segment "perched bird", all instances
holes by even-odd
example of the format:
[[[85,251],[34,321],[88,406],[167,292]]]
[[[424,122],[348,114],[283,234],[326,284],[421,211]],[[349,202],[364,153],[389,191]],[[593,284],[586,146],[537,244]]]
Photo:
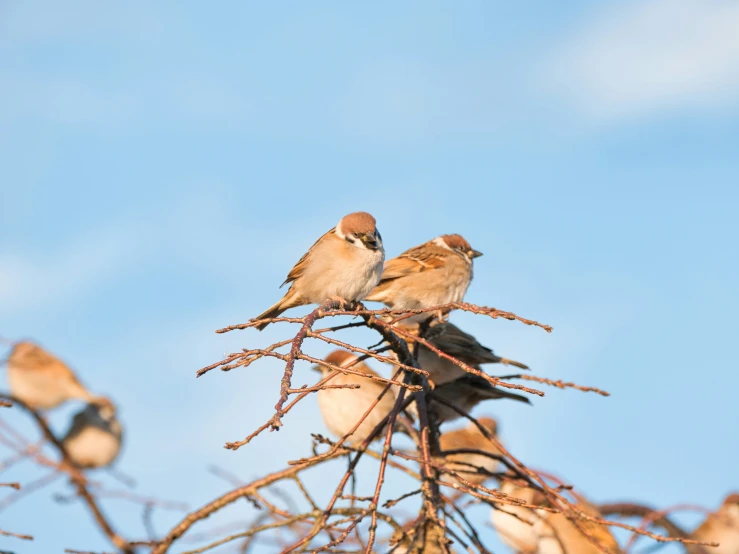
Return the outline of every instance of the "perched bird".
[[[349,433],[386,387],[383,383],[356,375],[341,373],[329,381],[328,385],[340,385],[359,384],[359,389],[322,389],[317,392],[319,407],[326,426],[335,436],[342,437]],[[396,397],[394,390],[390,388],[383,396],[353,434],[345,442],[351,445],[362,443],[375,428],[393,409]],[[345,367],[358,357],[345,350],[335,350],[326,357],[325,361],[336,366]],[[351,369],[370,375],[378,375],[364,363],[360,362],[353,365]],[[331,373],[332,369],[325,365],[319,365],[315,367],[324,377]],[[381,433],[374,438],[381,438]]]
[[[461,417],[460,413],[450,407],[446,403],[454,405],[464,412],[468,413],[479,403],[485,400],[508,399],[530,404],[528,397],[505,390],[497,388],[483,378],[472,374],[465,374],[464,376],[436,387],[427,396],[427,408],[429,415],[439,424],[454,420]]]
[[[441,236],[409,250],[386,262],[379,285],[367,295],[366,300],[382,302],[391,308],[397,310],[424,309],[453,302],[462,301],[472,278],[472,260],[482,254],[472,248],[464,238],[456,234]],[[411,317],[406,320],[421,321],[433,316],[429,313]]]
[[[287,309],[308,304],[320,304],[328,300],[337,300],[343,302],[361,301],[378,283],[381,275],[384,258],[384,251],[381,236],[376,227],[376,222],[373,216],[364,212],[354,212],[343,217],[335,227],[323,235],[294,266],[281,286],[290,283],[290,287],[282,299],[255,319],[276,318]],[[264,322],[256,328],[263,329],[269,322]]]
[[[98,468],[110,465],[119,454],[122,438],[122,428],[116,417],[115,407],[109,399],[100,396],[90,403],[82,410],[75,414],[70,427],[62,441],[64,447],[73,463],[82,469],[89,469]]]
[[[522,554],[536,554],[538,547],[538,537],[533,525],[540,519],[535,510],[507,504],[500,504],[491,511],[491,520],[502,541],[511,548],[514,552]],[[542,505],[546,504],[546,497],[542,492],[533,488],[519,486],[508,480],[504,480],[499,488],[500,492],[525,501],[527,504]]]
[[[482,345],[472,336],[450,322],[441,322],[430,327],[425,334],[425,339],[436,348],[475,369],[479,370],[481,364],[492,363],[501,363],[507,365],[512,365],[522,369],[529,369],[525,364],[495,355],[491,349]],[[437,386],[470,374],[450,360],[439,355],[424,345],[420,345],[418,352],[418,361],[421,368],[429,372],[429,378]]]
[[[394,532],[391,537],[390,542],[391,551],[395,554],[455,554],[456,550],[452,549],[450,545],[455,542],[446,536],[445,529],[431,521],[426,520],[425,524],[419,525],[418,519],[407,522],[403,525],[401,529]]]
[[[718,510],[708,515],[704,522],[693,532],[693,538],[703,542],[719,542],[719,547],[705,547],[706,551],[712,554],[739,554],[739,493],[732,493],[727,496]]]
[[[502,541],[516,552],[523,554],[597,554],[602,552],[592,541],[596,542],[610,554],[620,554],[621,550],[613,535],[607,527],[584,519],[578,520],[579,529],[563,514],[504,504],[502,504],[492,511],[491,519]],[[523,500],[529,504],[544,506],[549,506],[545,495],[539,490],[517,484],[510,480],[505,480],[501,486],[500,491],[510,496]],[[598,510],[583,498],[578,498],[577,509],[593,517],[600,517]],[[583,531],[591,538],[584,536]]]
[[[456,450],[477,450],[495,456],[502,454],[496,445],[486,438],[473,422],[467,428],[442,433],[439,438],[439,444],[442,456],[436,462],[444,465],[457,473],[464,479],[475,484],[481,484],[490,478],[489,474],[494,472],[498,469],[499,463],[497,459],[481,454],[468,453],[446,454],[444,453]],[[478,421],[493,437],[497,437],[497,422],[491,418],[479,418]],[[442,477],[443,481],[453,483],[457,479],[445,473]]]
[[[80,399],[90,402],[94,398],[79,381],[72,370],[65,363],[32,342],[25,341],[16,343],[8,358],[8,378],[11,394],[33,409],[38,410],[51,409],[71,399]]]

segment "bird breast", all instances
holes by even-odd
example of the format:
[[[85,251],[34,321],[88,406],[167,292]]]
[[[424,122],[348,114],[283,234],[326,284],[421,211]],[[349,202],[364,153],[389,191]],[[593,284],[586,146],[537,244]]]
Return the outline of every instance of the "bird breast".
[[[72,398],[79,398],[84,396],[84,392],[80,385],[67,373],[62,373],[55,375],[45,371],[40,371],[28,368],[9,366],[8,371],[8,380],[11,393],[16,397],[34,409],[51,409]]]
[[[121,444],[120,437],[111,432],[92,426],[88,426],[76,435],[64,441],[64,445],[70,457],[75,464],[83,468],[96,468],[109,465],[118,455]]]
[[[364,299],[380,280],[385,253],[381,250],[370,250],[354,246],[334,235],[330,235],[326,240],[316,246],[311,254],[311,260],[300,283],[300,295],[312,303],[321,303],[330,297],[337,297],[349,301],[358,301]]]
[[[462,368],[446,358],[439,356],[428,348],[421,346],[419,350],[419,354],[418,361],[421,368],[429,372],[429,379],[433,381],[436,386],[453,381],[467,374]]]
[[[320,390],[317,394],[317,400],[325,423],[330,432],[339,437],[346,435],[357,423],[364,414],[377,399],[385,386],[376,386],[367,379],[357,378],[360,389],[328,389]],[[350,444],[356,444],[363,441],[392,409],[395,401],[393,391],[389,390],[382,398],[347,441]],[[342,375],[330,380],[329,384],[347,384],[345,380],[341,379]]]

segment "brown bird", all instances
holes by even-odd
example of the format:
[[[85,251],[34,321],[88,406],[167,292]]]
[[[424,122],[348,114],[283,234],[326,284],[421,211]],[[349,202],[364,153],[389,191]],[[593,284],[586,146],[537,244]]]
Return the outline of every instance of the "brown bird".
[[[342,437],[349,433],[386,387],[383,383],[356,375],[340,373],[326,384],[331,385],[341,385],[358,384],[360,389],[322,389],[317,392],[319,408],[327,428],[336,436]],[[357,429],[347,440],[347,444],[354,445],[363,442],[375,428],[393,409],[396,397],[395,392],[392,388],[386,392]],[[326,357],[325,361],[336,366],[345,367],[358,357],[345,350],[335,350]],[[375,372],[362,361],[350,367],[351,369],[369,375],[378,376]],[[314,366],[325,377],[334,370],[325,365]],[[383,437],[382,433],[378,433],[374,439]]]
[[[596,546],[563,514],[504,504],[500,504],[497,508],[492,510],[491,519],[502,541],[519,554],[602,554],[601,550]],[[577,521],[579,526],[594,541],[603,547],[610,554],[618,554],[622,552],[619,546],[608,527],[582,519]],[[547,506],[551,505],[541,491],[517,484],[510,480],[504,480],[500,488],[501,492],[534,505]],[[597,509],[583,498],[578,498],[576,505],[579,510],[593,517],[600,517]]]
[[[380,282],[365,299],[381,302],[396,310],[424,309],[453,302],[462,302],[473,275],[473,259],[483,254],[472,248],[464,238],[456,234],[441,236],[409,250],[386,262]],[[406,319],[413,321],[422,321],[433,316],[430,312]]]
[[[11,394],[33,409],[38,410],[44,410],[54,408],[69,400],[80,399],[90,402],[94,398],[79,381],[72,370],[65,363],[32,342],[25,341],[16,343],[8,358],[8,380]]]
[[[455,554],[456,550],[452,549],[450,546],[454,541],[446,537],[445,530],[437,524],[429,520],[422,525],[418,525],[418,519],[407,522],[403,525],[401,530],[396,531],[392,534],[390,542],[391,551],[395,554]]]
[[[377,229],[374,217],[366,212],[354,212],[343,217],[337,225],[318,239],[291,270],[282,286],[289,283],[290,287],[282,299],[254,319],[274,318],[290,308],[311,304],[320,304],[328,300],[337,300],[343,303],[362,300],[379,283],[384,257],[384,250],[380,234]],[[267,326],[269,322],[264,322],[256,327],[260,330]]]
[[[727,496],[718,510],[708,515],[704,522],[694,531],[693,538],[703,542],[719,542],[719,547],[704,547],[710,554],[739,554],[739,493],[732,493]]]
[[[484,454],[466,453],[444,454],[456,450],[476,450],[498,457],[501,453],[497,446],[485,437],[475,424],[471,423],[467,428],[442,433],[439,438],[439,443],[441,455],[437,462],[458,473],[463,479],[477,485],[483,483],[490,478],[490,474],[496,471],[500,465],[498,460]],[[484,417],[477,420],[493,437],[497,437],[497,423],[494,419]],[[441,477],[443,481],[451,483],[458,481],[452,476],[446,474]]]
[[[482,345],[471,335],[465,332],[450,322],[442,322],[430,327],[424,336],[427,341],[442,352],[453,357],[475,369],[479,370],[481,364],[496,363],[515,366],[524,369],[529,369],[525,364],[495,355],[491,349]],[[420,345],[418,352],[418,360],[420,367],[429,372],[429,378],[437,386],[470,374],[450,360],[440,356],[424,345]]]
[[[427,407],[429,415],[439,424],[455,420],[462,416],[455,410],[446,404],[452,404],[464,412],[468,413],[479,403],[485,400],[509,399],[530,404],[528,397],[497,388],[483,378],[472,374],[466,374],[458,379],[443,384],[437,387],[427,395]]]
[[[109,399],[102,397],[98,397],[74,416],[70,427],[62,442],[72,462],[82,469],[89,469],[98,468],[110,465],[119,454],[122,440],[122,428],[116,417],[115,407]]]

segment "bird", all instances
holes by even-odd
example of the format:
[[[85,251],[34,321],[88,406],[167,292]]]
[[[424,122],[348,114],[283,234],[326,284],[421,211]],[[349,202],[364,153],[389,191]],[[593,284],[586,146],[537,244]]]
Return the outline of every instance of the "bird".
[[[466,453],[444,454],[456,450],[477,450],[498,457],[501,453],[495,444],[485,437],[475,424],[471,423],[468,427],[443,433],[439,436],[439,445],[441,452],[437,462],[458,473],[463,479],[476,485],[480,485],[491,477],[490,473],[494,473],[498,469],[499,463],[497,459],[483,454]],[[488,431],[493,437],[497,437],[497,423],[493,418],[484,417],[478,419],[479,424]],[[444,474],[440,480],[449,483],[455,483],[458,479],[448,474]]]
[[[258,320],[277,317],[288,309],[309,304],[320,304],[328,300],[336,300],[343,304],[363,300],[366,296],[379,282],[384,260],[384,249],[381,236],[376,227],[376,219],[367,212],[354,212],[343,217],[336,226],[320,237],[294,266],[281,286],[290,283],[290,287],[282,299],[254,319]],[[256,327],[260,330],[264,329],[269,322],[263,322]]]
[[[692,534],[694,539],[704,542],[718,542],[720,546],[710,548],[706,546],[706,550],[712,554],[739,554],[739,493],[735,492],[727,496],[718,510],[708,515],[704,521]]]
[[[446,404],[452,404],[467,414],[479,403],[484,400],[509,399],[530,404],[529,398],[523,395],[510,392],[497,388],[483,378],[473,374],[465,374],[464,376],[436,387],[427,396],[427,409],[430,417],[440,424],[457,419],[463,415]]]
[[[122,427],[116,416],[116,409],[112,402],[107,397],[97,397],[74,416],[70,427],[62,441],[64,448],[72,462],[81,469],[91,469],[104,467],[110,465],[117,457],[121,448],[122,436]]]
[[[598,554],[603,552],[591,540],[599,544],[610,554],[620,554],[622,551],[608,527],[583,519],[577,521],[579,528],[563,514],[506,504],[502,504],[492,510],[491,519],[502,541],[519,554]],[[506,479],[501,483],[500,491],[512,497],[523,500],[528,504],[547,507],[551,505],[542,491]],[[576,508],[592,517],[601,517],[595,507],[582,497],[577,497]],[[583,531],[591,538],[584,536]]]
[[[456,551],[449,546],[455,542],[446,536],[445,529],[428,519],[424,524],[420,524],[418,519],[408,521],[392,534],[389,545],[393,554],[456,554]]]
[[[528,366],[517,361],[497,356],[491,349],[480,344],[475,337],[463,331],[459,327],[447,321],[438,323],[429,327],[424,336],[425,340],[442,352],[458,360],[475,369],[480,370],[480,365],[488,363],[500,363],[506,365],[510,365],[523,369],[529,369]],[[450,360],[439,355],[425,345],[420,344],[418,350],[418,361],[421,368],[429,372],[428,378],[437,386],[470,374]]]
[[[317,392],[319,408],[325,423],[330,432],[339,437],[345,437],[386,388],[386,384],[356,375],[340,373],[326,384],[331,385],[346,385],[355,384],[359,385],[359,389],[322,389]],[[395,390],[392,386],[382,397],[361,424],[346,440],[347,445],[361,444],[380,423],[393,409],[396,398]],[[325,357],[324,361],[335,366],[344,367],[355,361],[357,356],[345,350],[335,350]],[[351,369],[369,375],[378,375],[369,366],[362,362],[351,365]],[[314,367],[326,378],[333,370],[327,365],[320,364]],[[383,433],[378,433],[374,439],[380,438]]]
[[[438,237],[421,245],[408,250],[385,263],[380,283],[366,296],[366,300],[382,302],[393,310],[404,310],[425,309],[450,303],[462,301],[473,276],[473,259],[483,254],[473,249],[463,237],[457,234],[450,234]],[[423,313],[406,318],[406,321],[424,321],[434,314]]]
[[[69,400],[80,399],[88,402],[92,401],[94,397],[79,381],[72,370],[63,362],[39,346],[29,341],[22,341],[15,344],[8,358],[8,381],[11,394],[32,409],[37,410],[46,410],[54,408]]]

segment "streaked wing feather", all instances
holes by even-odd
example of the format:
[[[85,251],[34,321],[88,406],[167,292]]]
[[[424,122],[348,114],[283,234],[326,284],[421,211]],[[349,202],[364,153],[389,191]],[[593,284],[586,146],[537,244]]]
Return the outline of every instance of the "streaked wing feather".
[[[335,233],[336,229],[335,227],[325,233],[317,240],[315,242],[294,266],[288,274],[287,278],[280,286],[281,289],[285,284],[291,283],[297,279],[303,274],[310,255],[316,245],[330,235]]]
[[[443,258],[436,253],[429,250],[427,245],[422,245],[409,250],[394,258],[386,262],[383,271],[381,282],[396,279],[412,273],[417,273],[443,267],[444,263]]]

